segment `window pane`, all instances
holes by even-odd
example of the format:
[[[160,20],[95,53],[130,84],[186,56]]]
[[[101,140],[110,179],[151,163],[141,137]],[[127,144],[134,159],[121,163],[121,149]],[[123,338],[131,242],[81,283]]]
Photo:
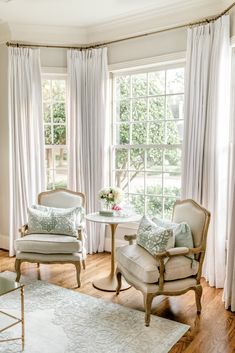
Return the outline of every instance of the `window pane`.
[[[175,198],[180,197],[181,185],[181,177],[180,173],[166,173],[164,176],[164,192],[163,192],[165,196],[170,196]]]
[[[132,120],[135,121],[147,120],[147,100],[145,99],[134,99],[132,102]]]
[[[130,187],[130,191],[131,193],[142,194],[144,193],[144,173],[136,171],[137,172],[131,172],[129,173]]]
[[[121,76],[116,78],[116,99],[121,99],[125,98],[130,97],[130,76]]]
[[[165,90],[165,71],[159,71],[155,72],[150,72],[149,75],[149,95],[155,95],[164,94]]]
[[[130,199],[129,197],[130,203],[133,207],[136,213],[139,214],[143,215],[144,213],[144,195],[131,195],[130,193]]]
[[[44,128],[45,144],[47,145],[51,145],[52,143],[52,130],[51,125],[45,125]]]
[[[164,119],[165,115],[165,98],[163,97],[159,97],[155,98],[149,98],[149,120],[160,120]]]
[[[171,69],[167,70],[166,75],[166,93],[170,94],[171,93],[183,93],[184,91],[184,69],[182,68],[178,68],[176,69]]]
[[[162,206],[162,202],[163,202],[161,197],[151,196],[147,196],[147,213],[149,217],[157,217],[162,218],[163,209]]]
[[[132,96],[134,97],[147,96],[147,74],[143,73],[145,74],[137,74],[132,76]]]
[[[65,99],[65,80],[52,80],[52,97],[54,101],[64,101]]]
[[[177,148],[173,148],[175,149],[166,149],[164,153],[164,171],[168,171],[172,173],[180,173],[181,171],[181,149]]]
[[[46,166],[44,166],[48,169],[52,169],[53,167],[53,159],[52,148],[46,148],[45,152],[45,156]]]
[[[182,95],[174,95],[172,96],[167,96],[166,99],[167,106],[166,107],[166,113],[167,119],[183,119],[184,117],[184,96]]]
[[[130,101],[127,100],[117,101],[116,112],[116,117],[117,121],[129,121],[130,119]]]
[[[46,123],[50,123],[51,121],[51,108],[50,104],[46,103],[44,103],[43,106],[44,118],[44,122]]]
[[[54,187],[55,189],[62,188],[66,188],[67,186],[67,169],[58,169],[60,170],[55,170],[55,176]]]
[[[149,172],[147,173],[146,174],[146,193],[149,194],[158,195],[162,195],[163,191],[162,190],[162,174],[160,173],[155,173]]]
[[[166,140],[167,144],[181,144],[183,140],[183,122],[181,119],[180,121],[174,122],[175,121],[167,122],[166,125],[167,130],[166,135]]]
[[[146,125],[145,123],[141,123],[137,124],[132,124],[132,143],[135,144],[142,144],[146,143],[147,136],[147,132]]]
[[[149,143],[152,144],[163,144],[165,139],[164,127],[164,123],[149,123]]]
[[[54,150],[54,168],[58,169],[60,168],[64,169],[67,168],[67,149],[65,148],[57,148],[55,149]]]
[[[44,80],[43,79],[42,84],[43,100],[45,101],[49,101],[51,98],[51,91],[50,80]]]
[[[53,142],[58,145],[59,144],[61,145],[66,144],[66,129],[65,125],[54,125],[53,130],[53,136],[54,140]]]
[[[136,148],[132,148],[130,151],[130,169],[141,170],[145,169],[144,168],[144,161],[145,157],[144,150],[142,149]]]
[[[116,160],[115,165],[116,169],[127,169],[128,167],[128,150],[126,149],[116,149],[115,162]]]
[[[149,170],[153,170],[162,171],[163,157],[163,150],[159,148],[149,148],[151,149],[147,149],[147,169]]]
[[[177,199],[173,198],[165,197],[164,200],[164,218],[167,219],[172,219],[173,206],[176,200]]]
[[[116,171],[115,174],[115,184],[116,186],[121,188],[124,192],[127,192],[128,190],[128,172],[123,170],[124,171]]]
[[[116,134],[117,144],[129,144],[130,142],[130,128],[129,124],[118,124],[120,125],[116,125]]]
[[[53,104],[53,122],[56,123],[65,123],[66,119],[65,114],[65,103],[57,103]]]

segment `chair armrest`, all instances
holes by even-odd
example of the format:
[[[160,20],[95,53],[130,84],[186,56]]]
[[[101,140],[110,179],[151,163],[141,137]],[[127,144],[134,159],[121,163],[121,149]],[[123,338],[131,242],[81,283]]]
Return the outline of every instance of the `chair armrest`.
[[[159,263],[159,271],[160,275],[159,280],[159,288],[161,292],[163,289],[164,282],[165,264],[165,259],[168,258],[174,257],[176,256],[194,254],[198,254],[205,251],[200,247],[196,248],[178,247],[179,248],[175,247],[177,248],[173,248],[166,250],[167,251],[157,253],[155,256]]]
[[[77,239],[82,241],[83,242],[84,242],[86,238],[85,223],[86,222],[81,222],[77,229]]]
[[[19,228],[19,230],[21,237],[24,237],[27,233],[28,228],[28,224],[25,224]]]
[[[126,235],[125,234],[124,239],[129,242],[129,245],[132,245],[134,240],[136,240],[137,235],[135,234],[131,235]]]

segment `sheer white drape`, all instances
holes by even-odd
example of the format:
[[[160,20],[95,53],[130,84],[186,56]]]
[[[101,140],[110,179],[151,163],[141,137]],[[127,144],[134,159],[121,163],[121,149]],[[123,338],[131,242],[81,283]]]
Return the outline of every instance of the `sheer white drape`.
[[[232,311],[235,311],[235,49],[233,49],[232,56],[231,86],[230,123],[230,154],[229,177],[228,202],[228,228],[227,252],[226,275],[223,297],[225,304],[226,309],[231,308]]]
[[[69,154],[69,187],[73,190],[81,191],[86,194],[87,202],[86,209],[87,213],[94,212],[99,209],[98,194],[99,190],[105,185],[108,172],[107,166],[108,160],[107,127],[107,83],[108,79],[107,56],[107,48],[99,48],[101,49],[85,50],[81,51],[75,50],[69,50],[67,58],[68,64],[68,88]],[[104,227],[93,223],[87,222],[87,252],[91,253],[104,250]]]
[[[10,215],[9,236],[10,256],[14,256],[14,241],[19,235],[18,228],[27,221],[27,207],[36,202],[36,198],[38,193],[44,190],[44,149],[43,128],[41,86],[40,57],[40,51],[26,48],[9,48],[9,147],[10,151],[9,160],[10,186]]]
[[[185,108],[185,121],[183,163],[182,194],[183,198],[191,197],[206,207],[211,213],[211,223],[209,229],[206,255],[203,274],[211,286],[223,287],[225,276],[225,253],[227,200],[228,152],[228,139],[229,123],[228,110],[229,56],[229,16],[224,16],[213,23],[188,29],[186,69]]]

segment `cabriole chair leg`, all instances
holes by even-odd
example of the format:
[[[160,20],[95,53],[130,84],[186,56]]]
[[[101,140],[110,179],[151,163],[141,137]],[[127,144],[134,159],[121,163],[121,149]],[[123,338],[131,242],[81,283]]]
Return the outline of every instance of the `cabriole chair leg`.
[[[119,295],[122,283],[122,276],[121,272],[116,272],[117,283],[116,294],[117,295]]]
[[[77,279],[78,289],[81,285],[80,276],[81,270],[81,266],[80,262],[76,262],[75,265],[76,269]]]
[[[154,295],[150,293],[149,293],[145,295],[144,294],[144,299],[145,315],[145,325],[147,328],[150,324],[151,315],[151,311],[152,301],[153,301]]]
[[[194,290],[195,292],[195,296],[197,309],[197,313],[199,313],[200,315],[201,311],[201,307],[202,309],[201,303],[202,291],[202,287],[201,285],[197,285]]]

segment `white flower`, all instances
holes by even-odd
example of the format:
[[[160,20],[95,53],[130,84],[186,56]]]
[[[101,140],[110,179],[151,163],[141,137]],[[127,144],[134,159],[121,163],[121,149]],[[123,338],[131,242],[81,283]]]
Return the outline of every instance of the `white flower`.
[[[99,199],[104,200],[105,200],[108,202],[112,202],[117,203],[122,201],[123,197],[123,192],[120,188],[116,187],[107,187],[109,188],[105,188],[101,189],[98,195]]]

